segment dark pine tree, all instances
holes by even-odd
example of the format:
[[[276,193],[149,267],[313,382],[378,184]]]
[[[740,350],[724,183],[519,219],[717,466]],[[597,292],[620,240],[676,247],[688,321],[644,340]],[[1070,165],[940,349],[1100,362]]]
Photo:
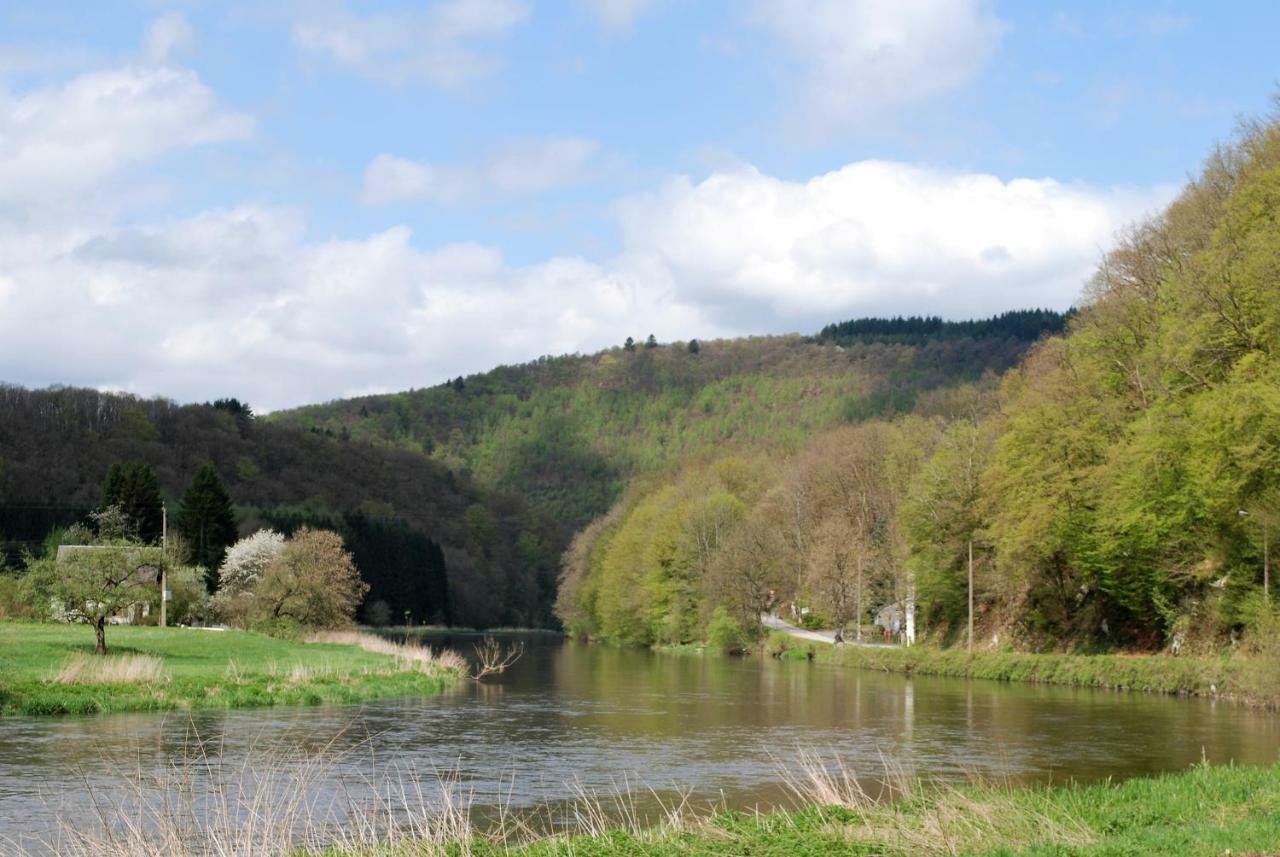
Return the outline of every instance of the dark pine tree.
[[[237,539],[237,528],[232,503],[212,464],[206,464],[198,469],[182,498],[177,520],[178,530],[191,548],[193,562],[206,569],[206,585],[210,592],[216,591],[218,584],[218,570],[227,550]]]
[[[160,540],[162,527],[162,500],[157,477],[151,466],[143,462],[134,462],[124,465],[114,464],[110,467],[103,486],[103,507],[118,506],[127,517],[135,534],[145,543],[154,544]]]
[[[688,352],[695,355],[700,353],[700,345],[697,339],[691,339],[688,344]]]
[[[647,339],[645,343],[645,349],[653,349],[658,347],[658,343],[655,336],[652,334],[650,334]]]
[[[628,335],[624,343],[624,350],[629,351],[634,351],[636,347],[634,339]]]

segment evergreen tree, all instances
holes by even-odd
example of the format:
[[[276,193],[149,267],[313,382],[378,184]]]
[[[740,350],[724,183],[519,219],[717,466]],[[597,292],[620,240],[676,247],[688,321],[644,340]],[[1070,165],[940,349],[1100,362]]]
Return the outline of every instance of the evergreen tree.
[[[658,347],[658,343],[655,336],[652,334],[650,334],[647,339],[645,345],[646,349],[653,349]]]
[[[688,353],[696,355],[696,354],[700,353],[700,345],[697,339],[691,339],[688,344]]]
[[[182,498],[177,521],[179,531],[191,548],[193,563],[207,570],[206,584],[211,593],[218,588],[217,569],[221,566],[227,550],[237,540],[237,529],[232,503],[212,464],[205,464],[197,471]]]
[[[624,343],[624,350],[629,351],[634,351],[636,347],[634,339],[628,335]]]
[[[157,477],[151,466],[143,462],[134,462],[124,465],[112,464],[103,485],[103,508],[118,507],[127,518],[134,534],[145,543],[152,544],[159,541],[162,529],[162,500]]]

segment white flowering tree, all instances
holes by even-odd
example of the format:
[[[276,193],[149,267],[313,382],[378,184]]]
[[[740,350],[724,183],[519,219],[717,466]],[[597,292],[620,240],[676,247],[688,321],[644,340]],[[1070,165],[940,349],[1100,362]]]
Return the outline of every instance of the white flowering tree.
[[[238,541],[229,548],[219,572],[220,592],[228,597],[234,597],[251,591],[265,570],[280,553],[285,545],[285,537],[272,530],[262,529]]]

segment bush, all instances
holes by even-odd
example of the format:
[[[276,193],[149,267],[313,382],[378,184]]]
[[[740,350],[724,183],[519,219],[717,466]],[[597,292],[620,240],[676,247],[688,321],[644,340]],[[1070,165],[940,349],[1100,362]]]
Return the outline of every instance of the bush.
[[[828,624],[825,619],[816,612],[812,610],[802,616],[799,625],[802,629],[814,631],[824,629]]]
[[[749,643],[749,639],[740,622],[722,607],[716,607],[707,628],[708,646],[724,654],[741,654],[747,651]]]
[[[0,569],[0,619],[22,619],[37,620],[47,618],[48,601],[39,597],[35,590],[34,582],[31,575]]]
[[[1280,658],[1280,612],[1275,602],[1266,598],[1258,591],[1241,600],[1239,608],[1239,616],[1245,627],[1244,643],[1250,653]]]
[[[768,655],[775,658],[780,658],[786,653],[795,647],[796,643],[794,639],[790,635],[780,631],[771,631],[766,640],[765,649]]]

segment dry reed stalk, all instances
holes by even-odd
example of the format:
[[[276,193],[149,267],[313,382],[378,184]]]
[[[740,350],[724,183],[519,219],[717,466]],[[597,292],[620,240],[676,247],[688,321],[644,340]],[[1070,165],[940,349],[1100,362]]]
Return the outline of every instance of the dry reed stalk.
[[[67,685],[134,684],[154,683],[165,681],[162,658],[148,655],[126,655],[92,656],[77,654],[70,657],[51,680],[53,683]]]
[[[407,643],[401,644],[374,635],[351,631],[330,631],[309,635],[307,642],[355,646],[370,653],[386,655],[396,658],[402,666],[430,673],[464,672],[468,669],[465,659],[449,649],[434,650],[429,647]]]

